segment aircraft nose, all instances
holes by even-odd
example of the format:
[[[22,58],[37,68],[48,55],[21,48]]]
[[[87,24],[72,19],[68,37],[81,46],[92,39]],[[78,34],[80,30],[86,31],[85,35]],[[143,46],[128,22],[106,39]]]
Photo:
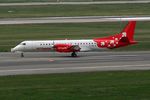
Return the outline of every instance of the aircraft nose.
[[[18,49],[17,45],[16,47],[12,48],[11,47],[11,52],[16,52]]]
[[[13,48],[11,48],[11,52],[15,52],[15,49]]]
[[[17,47],[11,48],[11,52],[14,52],[19,51],[19,46],[15,46]]]

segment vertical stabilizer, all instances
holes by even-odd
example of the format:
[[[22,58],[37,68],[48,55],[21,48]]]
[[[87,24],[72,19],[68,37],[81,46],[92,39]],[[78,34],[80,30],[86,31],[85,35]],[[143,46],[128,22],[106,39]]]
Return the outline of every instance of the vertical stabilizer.
[[[136,21],[132,21],[128,22],[128,23],[122,31],[118,34],[107,37],[101,38],[97,38],[93,40],[98,43],[98,46],[102,48],[106,47],[111,49],[116,48],[117,48],[129,45],[135,44],[138,42],[134,41],[134,35],[136,23]]]
[[[134,35],[136,23],[136,21],[130,21],[125,27],[122,31],[123,32],[121,32],[123,36],[128,38],[130,40],[128,41],[133,41],[134,39]]]

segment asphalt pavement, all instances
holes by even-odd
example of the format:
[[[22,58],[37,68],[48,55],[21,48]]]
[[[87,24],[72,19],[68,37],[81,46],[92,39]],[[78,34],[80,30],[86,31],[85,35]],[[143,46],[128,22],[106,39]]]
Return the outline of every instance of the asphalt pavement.
[[[150,16],[81,16],[79,17],[47,17],[31,18],[6,18],[0,19],[0,25],[13,24],[37,24],[52,23],[78,23],[93,22],[110,22],[131,21],[150,21]]]
[[[70,53],[54,53],[56,52],[49,53],[51,52],[44,53],[40,52],[36,53],[25,53],[25,57],[24,58],[20,58],[20,54],[16,53],[0,53],[0,74],[1,76],[8,75],[12,75],[31,74],[38,74],[57,73],[63,73],[82,72],[101,71],[116,71],[120,70],[124,71],[129,70],[150,70],[150,51],[146,51],[120,52],[111,52],[107,51],[109,52],[88,52],[78,53],[78,57],[72,58],[74,57],[70,57]]]
[[[42,6],[47,5],[85,5],[96,4],[100,4],[98,5],[103,4],[134,4],[132,3],[137,4],[141,3],[139,4],[143,3],[150,3],[150,1],[148,0],[133,0],[131,1],[98,1],[92,2],[94,1],[88,2],[60,2],[62,1],[58,2],[31,2],[17,3],[0,3],[0,6],[33,6],[44,5]]]

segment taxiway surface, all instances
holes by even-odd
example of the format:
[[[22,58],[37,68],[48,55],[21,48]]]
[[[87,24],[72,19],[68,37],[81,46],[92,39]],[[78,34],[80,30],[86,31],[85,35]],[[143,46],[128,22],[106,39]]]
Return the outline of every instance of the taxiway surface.
[[[148,0],[135,0],[131,1],[97,1],[93,2],[95,1],[83,2],[76,2],[78,1],[74,2],[60,2],[62,1],[56,2],[31,2],[17,3],[0,3],[0,6],[30,6],[45,5],[83,5],[98,4],[137,4],[141,3],[139,4],[144,3],[142,4],[146,3],[150,3],[150,1]]]
[[[25,53],[25,57],[20,59],[19,54],[15,53],[0,53],[0,75],[10,75],[29,74],[37,74],[56,73],[80,72],[97,71],[103,71],[122,70],[150,70],[150,51],[144,51],[137,52],[133,51],[135,52],[92,52],[78,53],[79,57],[75,57],[75,58],[70,57],[70,54],[52,53]]]
[[[37,24],[52,23],[78,23],[93,22],[115,22],[120,21],[118,22],[123,21],[134,21],[132,20],[137,21],[150,21],[150,16],[80,16],[76,17],[47,17],[31,18],[6,18],[0,19],[0,25],[11,24]]]

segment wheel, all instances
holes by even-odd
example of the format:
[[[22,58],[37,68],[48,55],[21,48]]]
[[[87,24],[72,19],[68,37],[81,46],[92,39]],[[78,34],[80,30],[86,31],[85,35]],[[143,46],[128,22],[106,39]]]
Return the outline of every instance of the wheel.
[[[74,52],[70,55],[73,57],[77,57],[77,56],[76,52]]]
[[[21,53],[21,57],[24,57],[24,55],[25,54]]]

